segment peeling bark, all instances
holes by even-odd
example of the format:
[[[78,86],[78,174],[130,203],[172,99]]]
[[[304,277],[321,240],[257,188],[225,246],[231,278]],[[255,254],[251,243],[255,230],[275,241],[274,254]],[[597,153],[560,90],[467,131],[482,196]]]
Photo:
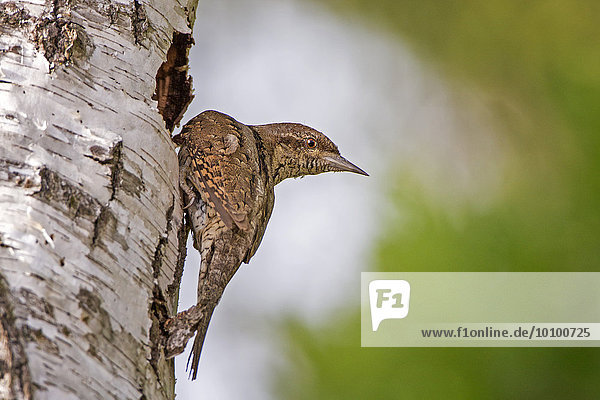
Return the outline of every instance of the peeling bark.
[[[176,312],[187,235],[179,194],[177,157],[169,135],[191,100],[191,79],[187,75],[187,56],[197,0],[116,2],[109,0],[54,0],[44,3],[17,1],[0,4],[0,399],[73,399],[77,398],[174,399],[174,364],[164,356],[165,321]]]

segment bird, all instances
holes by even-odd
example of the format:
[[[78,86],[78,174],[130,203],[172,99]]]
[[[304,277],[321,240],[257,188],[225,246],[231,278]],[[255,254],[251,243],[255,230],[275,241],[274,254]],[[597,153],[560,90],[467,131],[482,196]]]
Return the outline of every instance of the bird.
[[[323,133],[299,123],[274,123],[262,125],[246,125],[223,113],[212,110],[207,110],[192,118],[172,140],[180,147],[178,155],[180,176],[179,180],[186,217],[186,223],[193,235],[193,245],[200,252],[201,260],[198,284],[197,305],[202,311],[202,317],[197,328],[192,351],[188,359],[188,366],[191,380],[196,379],[202,349],[211,317],[227,285],[242,263],[248,263],[259,247],[272,212],[275,199],[274,187],[283,180],[328,172],[350,172],[368,176],[367,173],[341,156],[337,146]]]

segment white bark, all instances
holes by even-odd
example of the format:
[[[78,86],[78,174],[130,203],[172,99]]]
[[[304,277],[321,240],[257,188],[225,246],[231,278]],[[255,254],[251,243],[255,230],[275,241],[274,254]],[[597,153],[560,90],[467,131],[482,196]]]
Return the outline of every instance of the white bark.
[[[47,3],[36,0],[0,4],[0,398],[73,399],[169,399],[174,397],[173,363],[164,359],[160,326],[166,317],[175,314],[182,261],[179,256],[182,213],[179,197],[177,156],[154,96],[158,69],[165,60],[175,32],[190,34],[197,0],[165,0],[124,2],[105,0],[57,0]],[[168,98],[159,92],[158,97],[163,115]],[[175,115],[188,104],[174,105]],[[167,75],[161,85],[168,86],[173,82]]]

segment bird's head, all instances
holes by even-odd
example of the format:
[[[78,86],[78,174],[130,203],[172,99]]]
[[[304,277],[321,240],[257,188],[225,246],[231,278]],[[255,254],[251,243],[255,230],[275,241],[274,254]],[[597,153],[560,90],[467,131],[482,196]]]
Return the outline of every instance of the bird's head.
[[[367,173],[341,156],[337,146],[324,134],[310,127],[296,123],[278,123],[254,126],[263,140],[268,150],[272,155],[272,173],[277,183],[284,179],[318,174],[326,172],[352,172],[368,176]]]

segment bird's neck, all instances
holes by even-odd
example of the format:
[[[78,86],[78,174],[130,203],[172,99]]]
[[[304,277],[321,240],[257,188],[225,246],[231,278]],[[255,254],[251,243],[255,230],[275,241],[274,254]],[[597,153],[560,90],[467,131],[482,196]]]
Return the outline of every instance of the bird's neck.
[[[300,176],[299,169],[294,167],[295,160],[287,156],[281,143],[286,137],[281,135],[277,128],[278,124],[269,124],[265,125],[256,125],[251,127],[258,135],[260,139],[264,154],[264,158],[268,170],[268,174],[272,184],[274,186],[285,179]]]

